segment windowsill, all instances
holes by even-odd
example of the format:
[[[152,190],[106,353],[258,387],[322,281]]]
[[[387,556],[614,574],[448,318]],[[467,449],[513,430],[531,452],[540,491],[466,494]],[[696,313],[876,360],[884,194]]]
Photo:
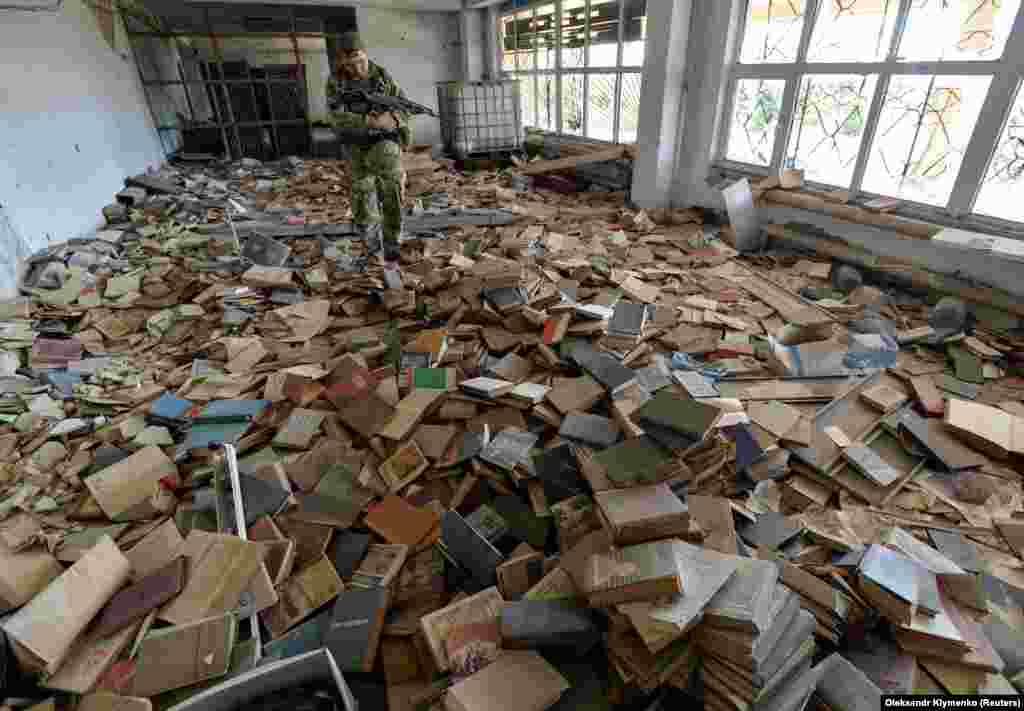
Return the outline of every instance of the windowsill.
[[[964,245],[974,239],[993,238],[993,251],[1020,254],[1020,242],[1024,240],[1024,224],[978,215],[953,216],[942,208],[903,200],[895,209],[883,213],[910,221],[932,224],[944,229],[932,239],[938,241],[945,241],[958,246]],[[759,168],[727,161],[716,161],[711,166],[707,182],[712,187],[726,180],[744,178],[761,178],[769,176],[771,172],[769,168]],[[814,191],[826,191],[843,190],[844,188],[807,181],[804,188]],[[860,206],[865,202],[882,196],[862,191],[850,204]],[[998,244],[1003,241],[1011,243],[1006,249],[998,250]],[[957,231],[959,236],[952,237]]]

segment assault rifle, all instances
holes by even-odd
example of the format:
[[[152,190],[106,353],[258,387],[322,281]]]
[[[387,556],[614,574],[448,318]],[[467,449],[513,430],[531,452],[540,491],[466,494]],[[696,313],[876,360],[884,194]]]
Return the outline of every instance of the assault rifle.
[[[351,89],[340,92],[330,106],[332,110],[344,109],[349,112],[361,114],[378,113],[406,113],[414,115],[429,115],[437,118],[437,113],[431,108],[405,98],[392,96],[360,89]]]
[[[431,108],[407,99],[361,89],[350,89],[339,92],[329,106],[332,111],[339,110],[366,115],[373,113],[404,113],[416,115],[424,114],[437,117],[437,115]],[[373,144],[385,140],[399,141],[398,131],[372,128],[354,128],[352,129],[336,129],[336,134],[342,143],[361,145]]]

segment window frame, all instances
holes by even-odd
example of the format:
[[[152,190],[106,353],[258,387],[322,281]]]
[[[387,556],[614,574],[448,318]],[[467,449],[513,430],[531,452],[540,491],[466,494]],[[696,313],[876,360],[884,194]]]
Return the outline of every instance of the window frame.
[[[863,189],[863,180],[874,145],[875,135],[892,76],[905,75],[988,76],[991,81],[946,205],[938,206],[901,198],[896,214],[946,225],[1005,234],[1021,239],[1023,223],[973,212],[985,178],[1019,93],[1024,91],[1024,78],[1017,68],[1024,66],[1024,2],[1019,8],[1000,58],[987,60],[900,61],[896,58],[913,0],[899,0],[895,25],[885,59],[871,62],[807,62],[807,54],[818,15],[826,0],[806,0],[803,25],[795,61],[783,63],[742,63],[740,59],[751,0],[740,0],[735,39],[730,50],[724,99],[713,149],[712,167],[730,174],[765,176],[778,174],[783,168],[792,132],[802,79],[806,75],[877,75],[875,90],[866,118],[861,143],[850,185],[834,185],[807,181],[812,189],[841,189],[850,191],[852,201],[859,202],[885,196]],[[776,129],[771,163],[766,167],[727,159],[727,154],[738,80],[779,79],[786,81]]]
[[[538,96],[540,76],[551,76],[555,78],[555,104],[554,129],[528,126],[525,114],[523,120],[524,126],[543,133],[575,140],[612,144],[621,143],[621,115],[624,75],[637,74],[641,77],[641,87],[644,74],[644,65],[623,65],[627,0],[619,0],[617,55],[615,67],[590,67],[591,33],[590,29],[591,13],[591,0],[585,0],[586,32],[582,67],[563,67],[562,46],[562,24],[563,0],[535,0],[512,9],[497,12],[497,33],[498,41],[496,65],[503,80],[529,78],[533,84],[533,97]],[[530,12],[534,18],[536,8],[554,4],[556,21],[555,68],[537,69],[538,48],[533,48],[533,69],[506,70],[504,66],[504,20],[523,12]],[[590,79],[591,75],[614,75],[613,117],[613,140],[594,138],[587,135],[590,105]],[[581,75],[583,79],[582,131],[580,135],[563,131],[562,76]],[[533,119],[538,115],[534,106]]]

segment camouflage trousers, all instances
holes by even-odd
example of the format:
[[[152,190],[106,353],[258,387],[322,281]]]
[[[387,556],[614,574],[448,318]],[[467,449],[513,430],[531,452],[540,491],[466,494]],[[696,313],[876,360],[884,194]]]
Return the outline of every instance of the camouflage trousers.
[[[352,203],[353,221],[360,225],[381,224],[385,244],[398,244],[402,228],[402,202],[404,190],[404,179],[401,161],[401,149],[398,143],[391,141],[381,141],[372,145],[356,145],[351,147],[352,191]],[[376,193],[379,211],[375,208],[373,198]]]

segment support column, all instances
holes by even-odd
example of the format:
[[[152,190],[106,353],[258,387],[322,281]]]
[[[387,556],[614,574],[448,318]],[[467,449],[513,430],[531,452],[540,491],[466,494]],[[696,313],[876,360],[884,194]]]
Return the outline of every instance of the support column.
[[[708,4],[707,10],[693,17],[686,74],[687,94],[684,102],[686,127],[680,138],[680,155],[677,164],[673,201],[676,207],[700,206],[714,208],[722,208],[721,196],[706,184],[718,141],[721,116],[724,110],[728,79],[744,3],[740,0],[717,0]]]
[[[500,74],[499,55],[499,45],[498,26],[499,14],[496,6],[490,5],[484,12],[484,78],[490,80],[497,80]]]
[[[479,81],[483,78],[485,71],[485,54],[486,50],[483,24],[484,10],[461,10],[459,16],[462,80],[467,81]]]
[[[671,2],[655,2],[647,4],[647,41],[638,130],[638,154],[634,166],[632,198],[639,207],[657,207],[668,206],[670,202],[678,151],[681,123],[684,117],[685,79],[692,0],[675,0]]]

